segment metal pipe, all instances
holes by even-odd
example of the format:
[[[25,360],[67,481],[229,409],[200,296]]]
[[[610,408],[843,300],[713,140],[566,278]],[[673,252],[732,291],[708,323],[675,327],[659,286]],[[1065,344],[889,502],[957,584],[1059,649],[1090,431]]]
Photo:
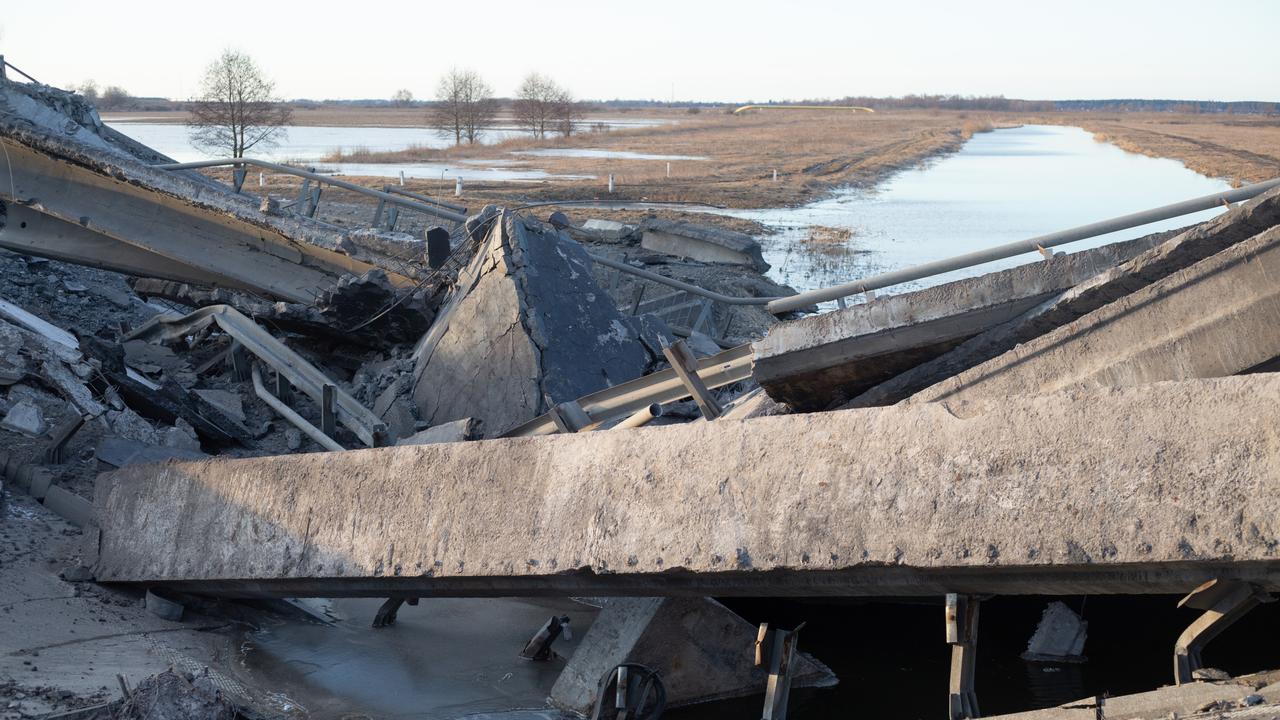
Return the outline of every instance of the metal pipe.
[[[688,390],[672,368],[666,369],[577,398],[577,403],[598,424],[631,415],[653,403],[663,404],[689,397]],[[752,346],[748,343],[699,360],[698,375],[709,389],[713,389],[751,378]],[[504,433],[501,437],[526,437],[552,434],[558,431],[549,414],[544,414]]]
[[[624,429],[631,429],[641,427],[647,424],[654,419],[661,416],[663,411],[661,405],[656,403],[652,403],[626,418],[612,428],[613,430]]]
[[[697,286],[667,277],[648,271],[635,268],[625,263],[596,255],[590,255],[593,261],[629,274],[692,293],[712,300],[730,305],[761,305],[774,301],[785,299],[780,297],[732,297],[713,292]]]
[[[212,167],[249,165],[320,182],[386,201],[455,222],[465,222],[466,217],[458,213],[439,207],[404,199],[393,194],[375,190],[329,176],[260,160],[248,158],[222,159],[182,163],[163,164],[151,166],[163,170],[185,170]]]
[[[768,312],[779,314],[824,302],[1018,255],[1106,234],[1250,199],[1280,185],[1280,178],[1270,180],[1220,193],[1216,193],[1036,237],[873,276],[827,288],[768,301]]]
[[[395,186],[387,186],[386,192],[401,195],[428,204],[440,206],[459,213],[466,213],[468,208],[462,205],[437,199],[406,190]]]
[[[346,449],[320,430],[283,402],[268,391],[262,380],[258,365],[254,363],[251,369],[251,375],[256,395],[275,411],[305,434],[327,449],[336,452],[342,452]]]

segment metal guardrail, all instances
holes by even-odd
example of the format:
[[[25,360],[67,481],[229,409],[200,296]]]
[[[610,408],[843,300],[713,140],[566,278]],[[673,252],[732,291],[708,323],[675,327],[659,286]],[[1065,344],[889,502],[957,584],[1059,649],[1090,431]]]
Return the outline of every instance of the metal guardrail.
[[[1280,185],[1280,178],[1221,192],[1114,218],[953,257],[876,275],[831,287],[767,301],[767,308],[773,315],[796,310],[818,303],[830,301],[1030,252],[1040,251],[1060,245],[1181,216],[1252,198]]]
[[[895,285],[974,266],[1030,252],[1042,251],[1057,246],[1247,200],[1280,186],[1280,177],[1224,192],[1207,195],[1060,231],[957,256],[867,277],[831,287],[784,297],[731,297],[634,267],[618,261],[592,255],[593,260],[608,267],[729,305],[766,305],[769,312],[776,315],[805,308],[822,302],[840,301],[844,298]]]
[[[626,417],[651,405],[673,402],[689,396],[689,392],[674,369],[669,368],[584,396],[575,402],[586,412],[592,423],[603,423]],[[698,360],[697,374],[706,387],[713,389],[751,378],[752,350],[749,343]],[[500,437],[526,437],[552,434],[559,432],[549,412],[508,431]]]
[[[354,183],[306,170],[250,158],[238,158],[155,165],[158,170],[181,170],[231,166],[241,168],[237,171],[235,188],[238,193],[244,181],[244,166],[251,166],[269,170],[275,173],[293,175],[308,181],[299,200],[307,202],[312,214],[319,197],[319,186],[308,194],[309,182],[331,185],[376,199],[382,202],[410,209],[457,223],[465,223],[466,215],[436,204],[428,204],[390,193],[371,189]]]
[[[867,277],[830,287],[783,297],[732,297],[631,266],[626,263],[592,254],[593,261],[622,272],[727,305],[765,305],[769,312],[776,315],[892,286],[1031,252],[1042,251],[1061,245],[1251,199],[1271,189],[1280,187],[1280,177],[1270,180],[1179,202],[927,263]],[[154,167],[170,170],[225,166],[250,165],[329,184],[378,199],[381,203],[391,203],[458,223],[465,222],[465,215],[446,209],[439,200],[430,204],[398,196],[406,194],[373,190],[348,182],[311,172],[259,160],[242,158],[159,165]],[[312,213],[319,194],[307,195],[305,188],[298,202],[307,201]],[[237,180],[243,182],[243,172]]]

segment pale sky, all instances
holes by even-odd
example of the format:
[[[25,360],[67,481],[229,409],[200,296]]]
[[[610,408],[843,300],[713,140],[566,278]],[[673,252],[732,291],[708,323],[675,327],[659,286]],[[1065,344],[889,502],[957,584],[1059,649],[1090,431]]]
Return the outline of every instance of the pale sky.
[[[101,85],[119,84],[134,95],[186,98],[195,92],[203,67],[227,46],[246,51],[269,73],[284,98],[387,98],[400,87],[429,99],[440,75],[451,66],[474,68],[503,96],[510,96],[526,72],[545,72],[582,99],[674,99],[730,102],[918,93],[997,94],[1030,99],[1147,98],[1280,101],[1280,0],[1062,0],[1051,2],[884,0],[879,2],[640,0],[629,3],[483,0],[479,2],[250,2],[5,0],[0,17],[0,50],[10,62],[47,84],[65,86],[91,77]]]

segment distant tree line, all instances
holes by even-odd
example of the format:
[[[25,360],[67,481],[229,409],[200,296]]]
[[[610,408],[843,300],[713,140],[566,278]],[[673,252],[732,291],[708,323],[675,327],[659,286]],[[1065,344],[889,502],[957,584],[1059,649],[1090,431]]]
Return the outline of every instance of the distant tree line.
[[[109,85],[100,90],[98,84],[91,79],[72,86],[72,89],[101,110],[110,111],[126,109],[132,104],[133,99],[129,93],[121,87],[116,85]]]
[[[1027,100],[998,96],[922,95],[911,94],[899,97],[850,96],[836,100],[805,100],[798,103],[821,105],[856,105],[880,109],[930,109],[975,110],[1005,112],[1105,111],[1115,112],[1160,112],[1181,113],[1280,114],[1280,103],[1251,101],[1232,102],[1128,99],[1082,100]],[[743,104],[790,104],[798,101],[770,101],[766,103],[748,101]]]
[[[493,95],[492,88],[474,70],[454,68],[439,80],[434,104],[428,110],[427,121],[441,136],[453,139],[455,144],[475,144],[497,119],[502,102]],[[584,114],[584,106],[566,89],[547,76],[534,72],[524,78],[510,103],[511,115],[516,126],[539,139],[557,134],[568,138],[578,130]]]

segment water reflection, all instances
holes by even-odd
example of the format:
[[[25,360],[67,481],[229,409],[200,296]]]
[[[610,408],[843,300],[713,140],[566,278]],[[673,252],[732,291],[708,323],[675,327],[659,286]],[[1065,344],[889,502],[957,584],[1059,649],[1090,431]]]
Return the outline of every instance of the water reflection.
[[[723,213],[756,220],[779,231],[765,241],[765,256],[772,266],[771,277],[802,290],[824,287],[871,274],[918,264],[1228,189],[1228,183],[1197,174],[1176,161],[1136,155],[1096,141],[1084,129],[1055,126],[1027,126],[976,135],[960,151],[917,168],[898,173],[875,190],[847,189],[799,208],[731,211]],[[1061,247],[1070,252],[1198,222],[1221,212],[1213,210]],[[890,292],[900,292],[1034,261],[1039,254],[1028,254],[899,286]],[[844,228],[853,234],[842,247],[825,246],[817,253],[809,240],[813,227]]]

